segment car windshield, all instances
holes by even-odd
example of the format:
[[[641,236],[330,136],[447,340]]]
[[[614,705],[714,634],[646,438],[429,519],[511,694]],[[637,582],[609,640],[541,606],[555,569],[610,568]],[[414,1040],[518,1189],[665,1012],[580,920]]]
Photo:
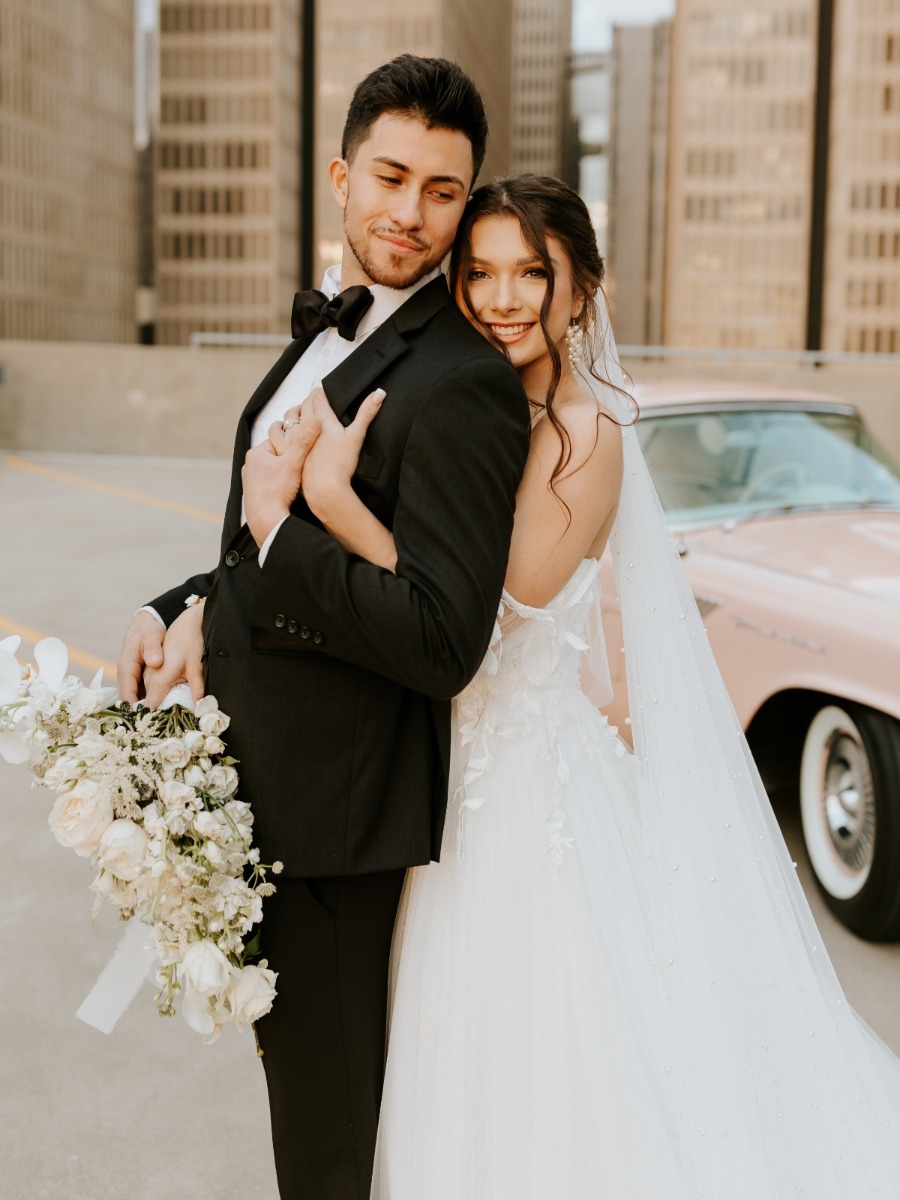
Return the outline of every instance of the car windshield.
[[[880,504],[900,506],[900,473],[854,412],[772,407],[654,415],[652,410],[638,422],[638,436],[665,511],[672,524],[708,523],[749,518],[756,514],[789,508],[853,507]]]

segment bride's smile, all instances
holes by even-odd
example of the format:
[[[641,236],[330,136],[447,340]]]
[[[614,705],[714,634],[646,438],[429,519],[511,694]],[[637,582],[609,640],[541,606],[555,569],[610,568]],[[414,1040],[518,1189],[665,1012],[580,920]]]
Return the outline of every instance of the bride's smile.
[[[541,321],[542,309],[548,289],[548,271],[543,261],[526,242],[519,219],[510,215],[489,216],[476,222],[472,229],[470,265],[467,274],[468,298],[476,318],[506,350],[513,365],[520,370],[547,358],[548,347]],[[556,239],[547,237],[553,274],[552,295],[544,317],[551,342],[561,348],[573,311],[577,308],[570,261]]]

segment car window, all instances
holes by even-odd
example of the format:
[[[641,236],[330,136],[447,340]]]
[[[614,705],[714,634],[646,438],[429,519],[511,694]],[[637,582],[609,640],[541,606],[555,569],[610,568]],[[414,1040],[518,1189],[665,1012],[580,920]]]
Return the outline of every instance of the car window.
[[[857,416],[849,413],[790,409],[764,409],[642,416],[636,430],[664,508],[673,523],[709,522],[749,516],[753,513],[788,507],[853,507],[863,504],[900,504],[900,474]]]

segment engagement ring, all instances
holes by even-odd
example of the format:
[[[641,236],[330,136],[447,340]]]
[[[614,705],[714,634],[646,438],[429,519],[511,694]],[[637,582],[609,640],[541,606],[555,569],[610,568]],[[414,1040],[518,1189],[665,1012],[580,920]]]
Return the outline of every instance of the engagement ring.
[[[295,419],[286,419],[282,424],[282,429],[285,434],[291,427],[300,424],[300,421]]]

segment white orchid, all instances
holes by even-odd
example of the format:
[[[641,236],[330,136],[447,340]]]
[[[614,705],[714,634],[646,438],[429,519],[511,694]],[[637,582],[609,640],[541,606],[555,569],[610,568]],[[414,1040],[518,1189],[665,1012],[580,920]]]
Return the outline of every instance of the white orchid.
[[[91,886],[97,905],[108,900],[124,919],[135,919],[147,926],[157,958],[158,1010],[168,1016],[180,990],[185,1020],[212,1041],[228,1023],[238,1028],[268,1012],[275,994],[275,972],[246,962],[245,938],[261,920],[263,898],[275,891],[265,874],[281,870],[281,864],[265,867],[252,843],[253,815],[248,804],[235,798],[239,778],[221,737],[230,722],[211,695],[194,704],[187,687],[174,688],[159,711],[119,705],[115,690],[102,685],[102,671],[87,685],[69,674],[67,648],[56,638],[43,639],[34,649],[35,667],[18,661],[19,637],[0,640],[0,753],[11,762],[29,763],[36,782],[58,794],[48,820],[57,839],[98,868]]]

